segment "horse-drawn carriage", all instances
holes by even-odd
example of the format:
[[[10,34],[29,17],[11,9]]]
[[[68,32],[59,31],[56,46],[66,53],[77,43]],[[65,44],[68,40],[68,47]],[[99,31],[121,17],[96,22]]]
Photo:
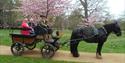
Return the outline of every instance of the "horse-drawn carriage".
[[[59,44],[58,41],[59,37],[59,33],[57,30],[56,34],[57,36],[56,37],[52,36],[52,29],[48,28],[44,28],[40,26],[36,26],[35,28],[34,26],[34,32],[36,33],[28,35],[18,34],[11,33],[10,35],[12,39],[11,51],[13,55],[18,56],[22,55],[22,54],[24,51],[24,47],[25,47],[30,50],[34,49],[35,48],[37,43],[40,42],[44,42],[44,46],[42,46],[40,50],[41,50],[41,53],[44,58],[51,58],[59,48]],[[24,28],[26,29],[22,28],[18,28],[18,29],[23,30],[31,30],[27,28],[28,29]]]
[[[62,44],[61,44],[58,42],[59,38],[60,37],[54,37],[50,34],[52,34],[51,30],[52,31],[51,29],[43,28],[39,26],[35,28],[34,27],[35,33],[35,35],[31,35],[25,36],[27,35],[10,34],[12,37],[12,41],[13,43],[11,47],[11,50],[14,55],[21,55],[24,50],[24,47],[28,47],[26,48],[33,50],[31,49],[35,48],[37,42],[41,41],[43,40],[45,44],[44,45],[41,49],[41,53],[44,58],[49,58],[53,57],[53,56],[58,49],[59,49],[60,45],[63,45],[67,43],[68,42],[70,41],[65,42]],[[77,47],[80,41],[83,40],[89,43],[98,43],[97,50],[96,54],[97,58],[101,58],[101,50],[104,43],[107,39],[107,38],[109,35],[109,34],[113,32],[114,33],[118,36],[121,36],[122,32],[121,34],[121,30],[119,24],[116,22],[117,23],[113,23],[105,25],[101,28],[98,29],[99,34],[97,36],[89,37],[91,38],[86,38],[82,35],[84,35],[82,30],[84,29],[82,28],[73,30],[72,35],[71,33],[70,44],[70,50],[71,52],[74,57],[78,57],[79,56],[78,52]],[[59,32],[55,33],[58,35],[56,36],[60,36],[60,33]],[[36,37],[40,36],[43,37],[39,39]],[[50,38],[46,39],[46,35],[48,38],[49,36],[53,38]]]

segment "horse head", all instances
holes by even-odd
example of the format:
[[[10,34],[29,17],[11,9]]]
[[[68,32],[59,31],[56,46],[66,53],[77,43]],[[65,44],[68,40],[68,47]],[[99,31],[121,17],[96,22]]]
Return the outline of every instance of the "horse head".
[[[113,23],[113,31],[117,36],[121,36],[122,35],[119,23],[116,21],[117,22]]]

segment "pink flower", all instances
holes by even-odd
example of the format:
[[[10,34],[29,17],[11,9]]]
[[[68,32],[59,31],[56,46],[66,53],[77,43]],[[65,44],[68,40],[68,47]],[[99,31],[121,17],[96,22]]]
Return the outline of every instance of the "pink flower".
[[[32,15],[36,13],[43,15],[47,16],[45,15],[47,14],[51,16],[56,16],[64,13],[64,10],[70,6],[68,5],[70,1],[68,0],[22,0],[21,3],[22,4],[21,7],[22,11],[24,15]]]

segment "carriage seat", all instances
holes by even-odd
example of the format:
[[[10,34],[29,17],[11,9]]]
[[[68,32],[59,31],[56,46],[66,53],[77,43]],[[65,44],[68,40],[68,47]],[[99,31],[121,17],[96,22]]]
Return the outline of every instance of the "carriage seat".
[[[12,36],[25,38],[32,38],[37,36],[34,34],[27,35],[17,34],[9,34]]]

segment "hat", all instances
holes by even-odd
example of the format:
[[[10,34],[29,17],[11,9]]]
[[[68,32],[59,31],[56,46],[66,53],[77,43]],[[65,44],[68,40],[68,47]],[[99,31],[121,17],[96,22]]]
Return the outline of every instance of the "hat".
[[[28,18],[25,18],[24,21],[28,21]]]
[[[45,17],[47,16],[41,15],[39,16],[41,17]]]

